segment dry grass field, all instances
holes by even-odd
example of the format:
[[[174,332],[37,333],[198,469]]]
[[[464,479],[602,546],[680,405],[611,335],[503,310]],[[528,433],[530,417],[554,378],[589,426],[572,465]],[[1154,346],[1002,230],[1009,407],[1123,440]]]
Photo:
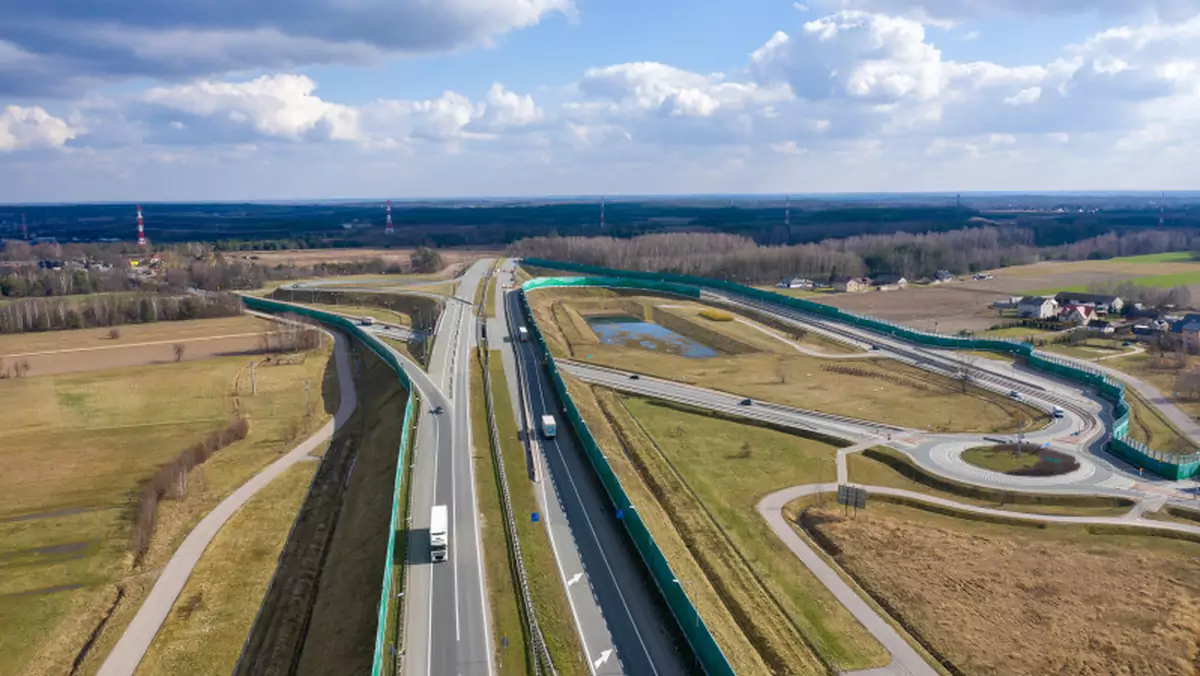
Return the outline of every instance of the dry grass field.
[[[365,261],[382,259],[390,263],[397,263],[407,266],[414,249],[410,248],[381,249],[363,248],[341,248],[335,249],[290,250],[278,251],[230,251],[227,256],[257,256],[257,262],[268,266],[285,265],[305,267],[323,263],[339,263]],[[503,251],[486,249],[452,249],[438,249],[438,251],[448,268],[460,267],[480,258],[499,255]]]
[[[213,505],[317,426],[337,405],[336,379],[327,348],[309,354],[304,363],[257,368],[257,394],[251,398],[243,371],[248,359],[233,357],[0,381],[0,411],[19,412],[6,423],[0,458],[7,470],[0,474],[0,490],[5,496],[0,523],[0,673],[64,674],[87,638],[112,605],[118,586],[126,593],[82,667],[84,674],[93,671],[129,620],[156,573],[190,529]],[[133,571],[129,552],[131,500],[141,481],[185,448],[227,423],[237,409],[249,417],[252,431],[246,439],[224,449],[190,474],[186,497],[161,503],[157,527],[144,568]],[[313,418],[304,417],[304,380],[312,381]]]
[[[184,674],[217,676],[231,673],[276,567],[276,563],[316,468],[315,462],[294,465],[247,503],[220,531],[204,553],[136,671],[139,676]]]
[[[1082,527],[1052,526],[1044,529],[979,522],[896,505],[876,504],[853,519],[844,518],[840,509],[816,509],[817,529],[840,550],[838,561],[931,648],[965,673],[986,676],[1041,676],[1045,674],[1124,674],[1179,676],[1195,674],[1200,661],[1200,544],[1150,536],[1092,534]]]
[[[272,323],[252,316],[233,317],[118,326],[119,337],[111,337],[109,328],[101,328],[6,335],[0,337],[0,365],[9,365],[18,360],[30,363],[29,377],[170,363],[175,361],[175,344],[184,345],[183,362],[253,352],[262,348],[261,336],[272,329]]]

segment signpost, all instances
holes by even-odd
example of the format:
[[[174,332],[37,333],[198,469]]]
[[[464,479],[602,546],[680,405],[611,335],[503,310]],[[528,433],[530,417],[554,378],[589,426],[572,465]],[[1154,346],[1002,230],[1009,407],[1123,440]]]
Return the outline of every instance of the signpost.
[[[844,506],[847,514],[848,514],[850,506],[854,508],[856,514],[858,509],[865,509],[867,501],[867,492],[865,488],[861,487],[846,485],[838,485],[837,490],[837,503]]]

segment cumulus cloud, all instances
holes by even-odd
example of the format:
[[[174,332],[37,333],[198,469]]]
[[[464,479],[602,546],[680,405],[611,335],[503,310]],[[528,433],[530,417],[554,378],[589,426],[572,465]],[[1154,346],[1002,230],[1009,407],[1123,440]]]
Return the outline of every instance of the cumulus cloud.
[[[0,153],[35,148],[53,148],[62,146],[82,133],[82,129],[73,126],[66,121],[50,114],[41,107],[23,107],[8,105],[0,113]]]
[[[510,31],[534,25],[550,13],[573,13],[572,0],[372,0],[349,2],[342,0],[293,0],[286,3],[231,0],[180,3],[143,0],[116,0],[98,3],[87,0],[65,0],[61,2],[6,3],[0,29],[0,95],[64,95],[100,81],[140,76],[182,78],[258,70],[282,70],[310,64],[363,63],[387,54],[410,54],[447,51],[491,42]]]

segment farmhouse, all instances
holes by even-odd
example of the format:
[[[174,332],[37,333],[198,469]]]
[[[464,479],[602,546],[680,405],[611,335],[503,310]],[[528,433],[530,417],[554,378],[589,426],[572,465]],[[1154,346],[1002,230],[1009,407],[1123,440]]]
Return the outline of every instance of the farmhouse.
[[[1092,306],[1086,305],[1072,304],[1063,306],[1059,312],[1058,317],[1059,321],[1080,326],[1086,325],[1093,320],[1097,318],[1097,314],[1095,310]]]
[[[1110,322],[1103,320],[1095,319],[1087,322],[1087,330],[1105,334],[1111,334],[1115,332],[1115,327]]]
[[[1058,305],[1055,299],[1035,296],[1029,296],[1021,299],[1017,304],[1018,316],[1024,318],[1046,319],[1057,315]]]
[[[1059,292],[1054,299],[1061,305],[1084,305],[1092,307],[1098,312],[1104,314],[1111,312],[1119,314],[1124,306],[1123,300],[1119,296],[1071,292]]]
[[[841,292],[850,292],[854,293],[859,292],[866,291],[869,287],[871,280],[861,277],[837,277],[832,280],[834,289]]]

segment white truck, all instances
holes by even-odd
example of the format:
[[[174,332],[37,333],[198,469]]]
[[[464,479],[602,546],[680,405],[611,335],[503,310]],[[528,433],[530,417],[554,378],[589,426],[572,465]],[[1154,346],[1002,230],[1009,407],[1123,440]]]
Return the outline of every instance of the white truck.
[[[518,334],[520,342],[526,342],[528,339],[528,331],[526,327],[522,326],[518,328]]]
[[[362,316],[360,319],[360,323],[366,326],[370,326],[375,324],[375,318],[370,316]]]
[[[429,532],[431,553],[431,559],[435,562],[444,562],[448,557],[448,514],[446,505],[436,505],[432,507]]]
[[[556,435],[556,423],[555,418],[551,415],[543,415],[541,419],[542,432],[544,437],[548,439],[553,439]]]

